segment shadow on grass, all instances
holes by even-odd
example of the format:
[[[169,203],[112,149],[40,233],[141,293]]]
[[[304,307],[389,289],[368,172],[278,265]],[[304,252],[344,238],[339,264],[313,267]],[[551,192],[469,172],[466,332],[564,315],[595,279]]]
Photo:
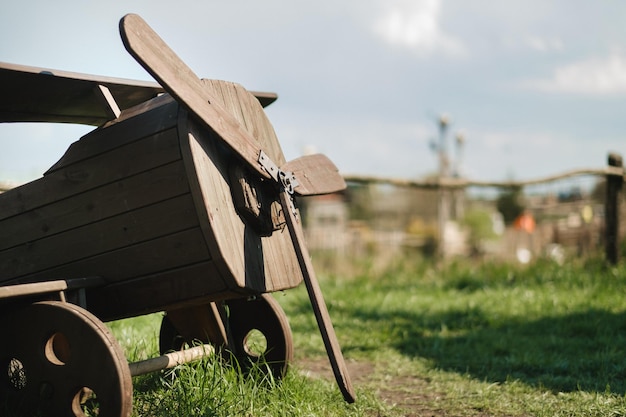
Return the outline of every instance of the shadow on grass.
[[[365,311],[352,310],[351,313],[373,331],[380,326],[382,331],[391,333],[387,343],[405,355],[431,359],[436,368],[468,375],[481,380],[498,383],[514,380],[556,392],[584,391],[626,394],[626,314],[599,310],[592,310],[528,321],[486,317],[480,309],[420,315],[412,312],[379,313],[371,310]],[[350,348],[358,349],[358,342]]]

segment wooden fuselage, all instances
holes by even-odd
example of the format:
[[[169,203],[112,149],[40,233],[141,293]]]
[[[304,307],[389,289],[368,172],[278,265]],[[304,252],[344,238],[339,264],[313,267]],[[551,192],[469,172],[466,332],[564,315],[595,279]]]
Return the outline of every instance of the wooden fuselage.
[[[88,277],[101,277],[106,284],[87,289],[87,308],[105,321],[195,304],[292,288],[302,282],[302,275],[289,234],[280,230],[263,231],[234,206],[232,171],[243,164],[212,132],[200,127],[178,103],[165,94],[122,112],[118,118],[93,131],[71,145],[63,157],[40,179],[0,194],[0,285],[6,285]],[[262,148],[279,164],[285,161],[274,131],[257,99],[238,84],[219,81],[205,82],[224,107],[259,141]],[[256,189],[253,184],[251,194],[266,193],[265,201],[277,199],[263,187]]]

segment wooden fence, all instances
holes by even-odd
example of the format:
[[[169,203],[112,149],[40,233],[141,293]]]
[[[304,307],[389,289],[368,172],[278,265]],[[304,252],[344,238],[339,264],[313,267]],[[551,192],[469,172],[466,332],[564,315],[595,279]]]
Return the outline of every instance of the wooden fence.
[[[619,218],[621,194],[625,176],[625,172],[621,155],[614,153],[609,153],[607,166],[599,169],[589,168],[571,170],[554,175],[521,181],[479,181],[462,178],[439,178],[420,180],[414,180],[365,176],[349,175],[343,176],[347,182],[357,184],[384,184],[401,187],[441,190],[456,190],[471,187],[508,188],[516,187],[523,188],[529,186],[549,183],[573,177],[588,175],[605,177],[607,186],[606,198],[604,203],[605,211],[605,252],[607,261],[612,264],[616,264],[619,260],[619,229],[620,225]]]

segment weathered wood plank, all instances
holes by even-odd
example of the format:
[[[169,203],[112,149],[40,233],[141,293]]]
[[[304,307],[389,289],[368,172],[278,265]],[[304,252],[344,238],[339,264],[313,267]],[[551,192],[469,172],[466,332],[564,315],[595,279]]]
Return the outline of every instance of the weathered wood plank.
[[[169,95],[163,95],[123,112],[120,118],[106,125],[106,129],[102,128],[91,132],[72,144],[58,162],[53,165],[47,172],[47,174],[85,159],[122,147],[127,146],[133,142],[142,140],[146,137],[159,134],[164,131],[175,128],[177,119],[178,105]]]
[[[23,296],[63,291],[67,289],[67,283],[63,280],[54,280],[56,281],[51,281],[39,283],[4,286],[0,286],[0,300],[5,299]]]
[[[0,221],[0,229],[2,237],[0,241],[0,251],[27,242],[31,242],[110,217],[164,200],[184,194],[189,192],[188,184],[183,165],[181,161],[176,161],[169,164],[125,178],[119,181],[91,189],[66,199],[57,200],[47,205],[23,212],[8,219]]]
[[[68,231],[23,244],[3,251],[0,264],[0,277],[7,278],[18,277],[35,273],[62,265],[71,263],[129,246],[152,240],[197,226],[197,220],[191,196],[188,194],[145,207],[130,211],[126,211],[118,215],[68,230]],[[168,254],[158,250],[162,257]],[[93,275],[85,272],[80,276]]]
[[[121,180],[127,177],[171,162],[181,158],[178,140],[178,133],[174,128],[129,144],[78,162],[60,167],[43,178],[0,194],[0,219],[5,219],[29,210],[46,205],[53,201],[64,199],[96,187],[101,186]]]
[[[147,275],[154,274],[209,260],[210,256],[201,232],[198,228],[190,229],[124,247],[88,258],[78,260],[74,262],[17,278],[4,284],[12,284],[45,281],[59,279],[69,279],[87,276],[99,276],[109,283],[128,280]]]
[[[166,310],[191,305],[203,304],[228,297],[228,288],[221,275],[217,270],[213,261],[205,261],[142,276],[129,280],[123,280],[102,288],[88,290],[87,295],[90,310],[103,320],[112,320]]]

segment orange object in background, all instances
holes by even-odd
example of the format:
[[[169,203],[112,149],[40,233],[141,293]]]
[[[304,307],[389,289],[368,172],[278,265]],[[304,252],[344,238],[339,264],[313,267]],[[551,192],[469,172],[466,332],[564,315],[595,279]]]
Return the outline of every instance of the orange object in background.
[[[533,233],[536,227],[535,221],[531,214],[525,212],[516,218],[513,224],[514,228],[520,230],[526,231],[528,233]]]

